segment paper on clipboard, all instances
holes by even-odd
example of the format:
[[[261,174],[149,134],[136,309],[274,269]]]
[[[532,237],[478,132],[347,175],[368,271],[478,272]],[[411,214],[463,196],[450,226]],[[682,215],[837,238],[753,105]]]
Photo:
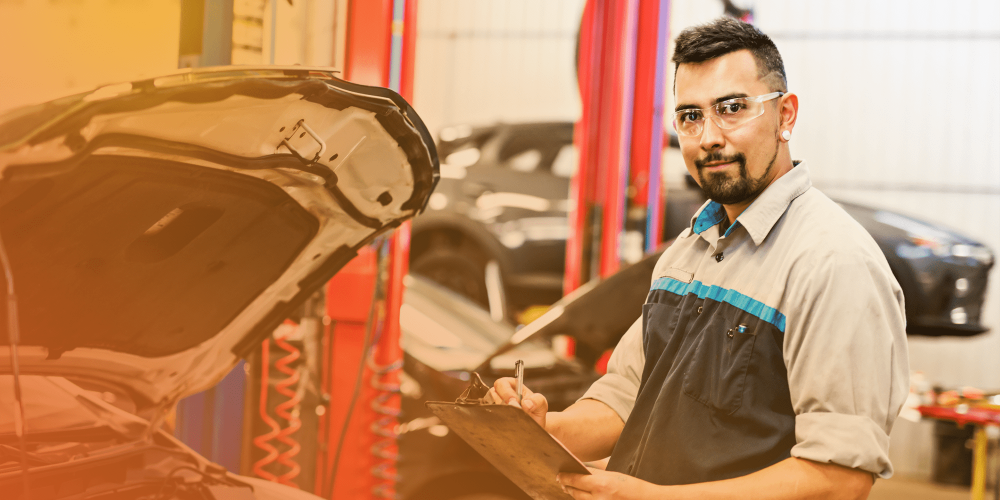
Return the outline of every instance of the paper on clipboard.
[[[446,425],[509,479],[535,500],[552,499],[571,500],[571,496],[563,492],[555,477],[560,472],[584,474],[590,473],[578,459],[520,408],[508,405],[486,403],[479,399],[470,398],[468,389],[457,402],[426,402],[427,407]],[[473,385],[482,384],[478,376],[474,374]]]

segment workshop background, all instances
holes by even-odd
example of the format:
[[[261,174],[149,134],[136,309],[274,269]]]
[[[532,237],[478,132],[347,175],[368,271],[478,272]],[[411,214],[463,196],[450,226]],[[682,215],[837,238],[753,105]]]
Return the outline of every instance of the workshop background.
[[[1000,96],[1000,3],[987,1],[923,1],[763,0],[736,4],[752,8],[754,24],[772,37],[783,56],[790,90],[800,96],[800,113],[791,144],[793,158],[807,160],[814,185],[832,197],[893,210],[952,228],[997,250],[1000,242],[1000,112],[974,112]],[[416,69],[415,103],[431,129],[457,124],[578,119],[580,111],[573,61],[582,0],[535,2],[503,2],[452,0],[421,0]],[[982,321],[991,332],[972,338],[909,338],[911,368],[942,386],[1000,387],[1000,269],[992,268]],[[890,454],[898,473],[930,477],[932,463],[933,423],[898,420],[894,430]],[[670,33],[673,37],[684,28],[722,15],[722,3],[700,0],[670,0]],[[675,182],[684,165],[667,164]],[[673,109],[672,93],[668,93],[667,109]],[[672,89],[672,66],[667,84]]]
[[[1000,93],[1000,2],[989,0],[758,0],[732,3],[751,12],[754,23],[773,38],[784,57],[790,90],[800,96],[800,117],[790,146],[794,157],[808,161],[815,186],[832,196],[902,213],[952,228],[997,250],[1000,246],[1000,115],[995,106]],[[344,1],[300,0],[293,1],[229,0],[233,10],[211,10],[222,3],[204,2],[206,17],[225,22],[205,25],[203,45],[186,52],[181,30],[184,15],[181,0],[0,0],[0,111],[117,81],[134,80],[175,71],[178,67],[223,64],[268,64],[342,67],[343,22]],[[581,111],[574,61],[583,0],[418,0],[413,104],[432,132],[455,125],[577,120]],[[991,270],[982,319],[989,332],[968,338],[909,337],[911,368],[942,387],[974,386],[991,392],[1000,388],[1000,265]],[[893,432],[890,454],[899,477],[931,478],[935,440],[933,422],[899,419]],[[669,0],[670,39],[684,28],[722,15],[724,2],[713,0]],[[666,182],[681,182],[683,166],[666,156]],[[674,107],[668,91],[667,109]]]

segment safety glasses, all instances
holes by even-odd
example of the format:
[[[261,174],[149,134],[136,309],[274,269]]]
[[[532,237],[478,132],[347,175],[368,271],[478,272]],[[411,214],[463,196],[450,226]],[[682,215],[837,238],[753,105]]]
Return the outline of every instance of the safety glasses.
[[[680,135],[689,136],[697,136],[701,134],[704,128],[706,112],[715,124],[722,129],[734,129],[764,114],[764,103],[782,96],[784,92],[779,91],[758,96],[729,99],[715,104],[707,109],[691,108],[676,111],[673,123],[675,129]]]

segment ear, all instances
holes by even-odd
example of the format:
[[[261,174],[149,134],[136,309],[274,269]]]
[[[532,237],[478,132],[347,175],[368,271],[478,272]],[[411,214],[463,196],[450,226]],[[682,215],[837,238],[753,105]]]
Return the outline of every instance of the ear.
[[[788,93],[780,98],[779,107],[779,131],[783,131],[786,130],[791,131],[794,127],[797,118],[798,104],[798,98],[796,94],[792,93]]]

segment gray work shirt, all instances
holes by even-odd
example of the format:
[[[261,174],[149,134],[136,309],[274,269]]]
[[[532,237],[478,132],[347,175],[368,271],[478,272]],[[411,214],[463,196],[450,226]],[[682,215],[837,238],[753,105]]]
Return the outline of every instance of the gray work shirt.
[[[637,475],[636,459],[656,457],[649,474],[659,477],[658,468],[686,469],[688,483],[750,473],[788,456],[864,470],[887,479],[893,473],[888,457],[889,434],[908,392],[908,367],[903,295],[883,255],[871,236],[844,210],[812,186],[805,166],[800,164],[771,184],[722,235],[719,223],[726,219],[722,205],[708,201],[656,263],[644,316],[648,322],[676,322],[669,332],[652,334],[658,325],[637,320],[619,342],[608,364],[608,372],[582,397],[601,401],[617,412],[627,424],[614,453],[630,455],[611,460],[621,470]],[[710,443],[714,436],[730,441],[744,433],[759,441],[756,446],[785,448],[767,456],[763,464],[727,474],[725,462],[706,462],[703,468],[722,468],[722,472],[699,476],[697,462],[715,450],[753,448],[742,443]],[[788,380],[771,401],[754,407],[754,397]],[[726,321],[735,322],[727,332],[720,322],[701,317],[704,304],[706,314],[728,315]],[[670,299],[673,309],[645,312],[649,308]],[[650,345],[656,346],[656,360],[646,363]],[[737,333],[753,334],[755,342],[741,341]],[[770,426],[769,421],[781,420],[783,411],[788,414],[785,424]],[[703,434],[686,446],[684,435]],[[780,406],[775,416],[758,414]],[[698,336],[722,339],[687,341]],[[670,451],[656,456],[657,447]],[[665,476],[663,484],[678,480]],[[774,373],[768,380],[760,372]],[[630,415],[643,420],[630,423]]]

